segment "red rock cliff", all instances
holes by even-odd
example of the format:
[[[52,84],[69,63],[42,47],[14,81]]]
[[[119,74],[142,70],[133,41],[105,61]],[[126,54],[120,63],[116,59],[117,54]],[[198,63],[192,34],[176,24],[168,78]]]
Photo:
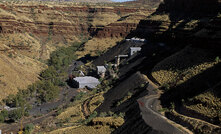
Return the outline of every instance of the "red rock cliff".
[[[68,35],[70,36],[84,34],[89,34],[88,31],[90,31],[90,22],[88,22],[89,17],[90,17],[97,13],[112,13],[124,15],[123,14],[133,13],[142,9],[140,9],[121,7],[109,8],[111,7],[104,7],[98,8],[83,6],[79,7],[67,6],[57,6],[51,7],[43,5],[30,6],[28,5],[13,5],[13,6],[1,4],[0,7],[2,9],[9,13],[5,15],[4,14],[0,15],[0,29],[1,33],[5,33],[9,34],[27,32],[35,34],[41,36],[45,36],[50,34],[55,35]],[[124,35],[126,33],[121,33]],[[111,26],[115,24],[109,25]],[[132,24],[127,24],[130,25]]]

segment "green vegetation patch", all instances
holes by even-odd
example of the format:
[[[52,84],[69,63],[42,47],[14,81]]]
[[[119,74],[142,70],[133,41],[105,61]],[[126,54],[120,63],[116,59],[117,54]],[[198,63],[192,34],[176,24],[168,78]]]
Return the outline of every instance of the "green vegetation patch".
[[[28,116],[28,111],[31,107],[30,106],[29,101],[32,100],[40,104],[43,103],[51,101],[57,98],[60,92],[60,88],[66,85],[65,84],[64,82],[67,76],[67,74],[65,71],[70,63],[77,58],[75,54],[76,50],[84,43],[75,42],[72,46],[68,47],[62,47],[60,48],[56,51],[52,53],[48,62],[48,68],[40,73],[40,80],[33,84],[29,86],[27,90],[19,90],[17,94],[18,95],[9,95],[8,98],[3,100],[3,102],[7,105],[11,107],[15,107],[18,108],[12,111],[8,114],[3,110],[0,114],[0,121],[3,122],[8,119],[11,119],[15,121],[20,119],[24,116]]]

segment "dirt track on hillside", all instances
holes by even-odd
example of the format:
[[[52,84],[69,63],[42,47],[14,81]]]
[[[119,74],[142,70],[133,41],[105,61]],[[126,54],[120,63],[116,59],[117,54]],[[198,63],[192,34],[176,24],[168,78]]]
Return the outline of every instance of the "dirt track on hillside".
[[[160,96],[160,91],[156,92],[157,87],[158,88],[154,83],[149,80],[149,84],[147,88],[147,89],[149,92],[149,94],[148,95],[137,100],[139,104],[140,109],[142,114],[142,116],[147,125],[151,126],[154,129],[161,132],[171,134],[187,134],[192,133],[192,132],[181,126],[171,121],[164,116],[159,113],[157,108],[159,104],[159,100],[158,100]]]

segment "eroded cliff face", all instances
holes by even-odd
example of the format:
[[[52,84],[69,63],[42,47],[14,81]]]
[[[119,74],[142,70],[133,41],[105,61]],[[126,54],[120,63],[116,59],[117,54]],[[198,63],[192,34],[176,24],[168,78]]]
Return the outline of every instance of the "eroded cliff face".
[[[1,4],[0,8],[11,14],[3,14],[0,16],[1,32],[5,33],[28,32],[39,35],[48,35],[49,32],[52,32],[52,34],[57,35],[78,35],[82,32],[86,34],[88,31],[89,25],[93,25],[93,15],[101,13],[114,13],[119,15],[124,14],[132,13],[137,11],[137,9],[124,8],[98,7],[71,7],[66,6],[64,7],[60,7],[56,6],[52,7],[44,5],[31,6],[25,5],[11,5],[13,6]],[[117,20],[113,17],[113,21]]]
[[[0,17],[0,27],[1,33],[8,33],[8,34],[29,32],[38,36],[43,37],[50,35],[49,34],[57,36],[62,35],[62,36],[69,35],[74,36],[82,34],[90,34],[94,35],[96,30],[97,32],[97,27],[102,27],[108,25],[104,28],[96,35],[99,37],[107,37],[107,36],[111,37],[111,33],[115,37],[122,36],[126,36],[130,31],[135,29],[138,22],[149,14],[153,12],[154,10],[139,9],[135,8],[119,7],[100,7],[78,6],[74,7],[70,6],[54,6],[52,7],[44,5],[28,6],[30,5],[9,5],[1,4],[0,8],[9,14],[2,13]],[[124,16],[125,14],[125,18],[133,16],[134,18],[128,22],[124,21],[121,24],[120,16]],[[147,14],[143,15],[138,14],[130,15],[130,14],[139,12],[144,12]],[[99,23],[95,23],[98,21],[99,19]],[[118,20],[120,21],[116,22]],[[122,31],[122,33],[119,32]]]
[[[155,11],[156,10],[143,10],[142,12],[138,12],[132,13],[128,15],[124,16],[120,19],[117,21],[106,26],[102,28],[98,29],[96,36],[96,37],[101,38],[105,38],[109,37],[114,38],[124,38],[128,36],[132,31],[136,30],[138,25],[140,21],[140,20],[144,19],[149,15]]]

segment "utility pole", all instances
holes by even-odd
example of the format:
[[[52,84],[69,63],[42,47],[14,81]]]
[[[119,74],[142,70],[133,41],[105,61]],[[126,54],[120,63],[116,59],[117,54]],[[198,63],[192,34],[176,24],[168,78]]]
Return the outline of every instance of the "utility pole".
[[[23,134],[23,115],[22,118],[20,122],[20,129],[18,133],[19,134]]]

